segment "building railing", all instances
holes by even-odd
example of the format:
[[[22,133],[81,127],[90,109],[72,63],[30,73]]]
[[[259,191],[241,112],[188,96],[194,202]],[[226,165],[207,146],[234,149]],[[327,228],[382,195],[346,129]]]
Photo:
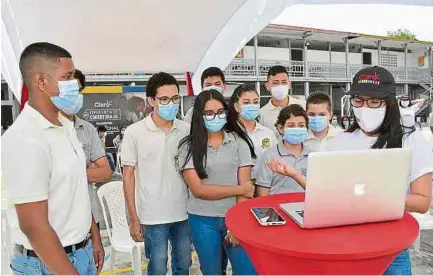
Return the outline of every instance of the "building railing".
[[[300,78],[304,80],[309,80],[350,81],[357,72],[368,65],[350,64],[339,63],[304,62],[302,61],[281,61],[263,60],[259,62],[259,77],[266,77],[270,66],[279,65],[286,67],[291,77],[295,79]],[[255,61],[247,59],[236,59],[228,65],[225,71],[226,78],[234,77],[238,78],[247,77],[255,77],[256,75]],[[430,69],[410,68],[394,67],[386,67],[392,73],[396,80],[396,82],[403,82],[418,83],[423,75],[427,73]]]

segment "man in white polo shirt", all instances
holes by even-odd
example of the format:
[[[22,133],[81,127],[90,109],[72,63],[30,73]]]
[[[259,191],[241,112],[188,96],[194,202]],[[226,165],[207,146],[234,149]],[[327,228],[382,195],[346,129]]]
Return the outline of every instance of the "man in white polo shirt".
[[[126,129],[122,144],[122,157],[124,192],[131,224],[130,229],[132,238],[136,241],[145,241],[145,254],[149,261],[147,275],[163,275],[167,274],[168,246],[169,239],[172,247],[172,274],[177,275],[188,275],[191,262],[191,243],[186,211],[188,200],[188,189],[177,169],[178,148],[180,140],[189,134],[190,125],[175,118],[179,108],[180,99],[178,82],[172,75],[162,72],[152,76],[148,82],[146,91],[149,104],[153,107],[153,112],[143,120],[133,124]],[[138,201],[136,206],[135,197]]]
[[[43,275],[48,274],[96,274],[92,245],[88,238],[89,230],[98,247],[100,241],[99,232],[92,218],[87,182],[85,156],[72,124],[65,118],[59,115],[59,109],[68,114],[74,114],[82,104],[82,97],[79,93],[78,81],[74,79],[74,65],[70,55],[64,48],[45,42],[31,44],[25,48],[20,59],[20,69],[25,83],[29,90],[29,100],[24,109],[10,129],[2,138],[2,173],[5,182],[9,204],[8,215],[12,239],[15,244],[11,264],[11,268],[15,274]]]
[[[343,130],[334,126],[335,125],[329,124],[332,117],[332,109],[330,97],[326,94],[321,92],[317,92],[310,95],[307,99],[306,103],[307,109],[307,113],[309,120],[309,136],[304,143],[307,148],[312,152],[319,151],[323,149],[328,141],[343,132]]]
[[[267,90],[271,92],[272,98],[268,103],[260,109],[260,115],[259,122],[263,125],[269,128],[274,131],[277,137],[281,136],[280,135],[275,125],[279,114],[281,109],[291,104],[296,104],[300,105],[305,108],[305,101],[289,96],[289,89],[291,89],[291,82],[289,79],[288,73],[285,67],[277,65],[270,68],[268,72],[267,78],[267,82],[265,84]]]

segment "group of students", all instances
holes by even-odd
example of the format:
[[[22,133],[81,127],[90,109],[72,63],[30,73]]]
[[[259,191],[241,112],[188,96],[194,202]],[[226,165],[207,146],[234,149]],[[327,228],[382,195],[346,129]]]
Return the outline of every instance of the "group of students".
[[[329,97],[322,93],[311,94],[308,98],[304,109],[302,101],[289,96],[290,82],[286,68],[277,65],[269,70],[266,86],[273,96],[270,102],[260,109],[258,92],[251,87],[243,85],[237,87],[227,103],[223,96],[225,85],[224,75],[218,68],[212,67],[204,71],[201,79],[203,91],[196,97],[194,105],[187,117],[191,125],[175,119],[180,103],[178,83],[170,74],[159,73],[152,76],[148,82],[147,96],[154,111],[150,116],[126,129],[123,144],[124,185],[129,214],[131,218],[131,233],[136,241],[145,241],[146,255],[150,260],[148,268],[150,274],[166,273],[168,240],[172,245],[173,274],[183,274],[189,267],[190,238],[198,255],[202,272],[206,275],[224,273],[228,258],[231,262],[234,274],[254,274],[254,269],[247,256],[234,236],[227,230],[224,217],[227,211],[237,203],[254,196],[305,191],[308,157],[309,152],[324,150],[351,150],[405,147],[412,148],[411,174],[408,189],[407,211],[424,213],[430,208],[433,164],[431,147],[421,134],[415,131],[405,132],[401,120],[400,112],[396,98],[396,88],[393,76],[384,68],[372,67],[361,70],[355,77],[349,93],[355,120],[346,132],[331,123],[332,109]],[[405,250],[388,269],[387,274],[406,274],[410,272],[410,262],[408,254]],[[138,183],[138,208],[135,201],[135,178]]]
[[[225,225],[225,216],[228,210],[236,204],[255,196],[304,191],[306,184],[308,153],[315,151],[356,150],[407,147],[412,148],[412,157],[406,211],[424,213],[429,209],[431,201],[431,183],[433,168],[432,148],[418,131],[405,131],[402,126],[394,79],[388,71],[380,67],[372,67],[361,70],[355,77],[349,94],[355,120],[346,132],[332,124],[332,110],[330,98],[324,93],[311,94],[305,103],[289,95],[291,84],[285,67],[275,66],[268,71],[266,86],[273,98],[260,109],[258,92],[251,87],[243,85],[238,86],[228,102],[223,95],[226,84],[224,75],[220,69],[212,67],[204,71],[201,78],[202,89],[187,117],[190,123],[176,119],[180,105],[179,84],[173,76],[163,72],[152,75],[147,84],[147,100],[154,111],[143,119],[127,127],[122,136],[121,151],[124,192],[130,224],[130,235],[136,242],[145,242],[145,255],[149,259],[148,275],[167,274],[168,248],[170,242],[171,247],[172,273],[176,275],[190,274],[192,244],[197,252],[202,273],[206,275],[225,275],[229,259],[234,274],[255,275],[256,271],[244,250]],[[35,43],[25,49],[20,60],[20,68],[29,90],[29,102],[19,117],[2,139],[2,172],[7,186],[9,205],[9,222],[12,228],[12,239],[17,244],[11,267],[14,273],[47,274],[93,274],[102,268],[104,254],[97,225],[91,217],[88,184],[98,177],[106,180],[108,164],[105,154],[89,152],[90,160],[85,159],[88,147],[79,138],[76,114],[82,102],[74,74],[75,69],[70,54],[62,48],[48,43]],[[410,274],[410,262],[407,249],[400,254],[387,270],[386,274]],[[25,168],[25,174],[18,168]]]

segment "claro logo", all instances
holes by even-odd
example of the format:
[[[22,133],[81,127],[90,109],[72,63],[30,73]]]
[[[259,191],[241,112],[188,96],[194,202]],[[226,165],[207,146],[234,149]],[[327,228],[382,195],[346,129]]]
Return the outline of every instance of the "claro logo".
[[[95,102],[94,107],[99,108],[108,108],[112,106],[113,105],[112,101],[107,100],[106,102]]]

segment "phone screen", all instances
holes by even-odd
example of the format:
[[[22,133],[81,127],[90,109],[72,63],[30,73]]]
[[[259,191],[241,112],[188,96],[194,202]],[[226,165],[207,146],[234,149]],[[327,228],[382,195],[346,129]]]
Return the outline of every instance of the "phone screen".
[[[260,221],[262,223],[278,223],[286,221],[278,214],[274,208],[260,207],[256,208],[252,208],[252,210],[253,212]]]

